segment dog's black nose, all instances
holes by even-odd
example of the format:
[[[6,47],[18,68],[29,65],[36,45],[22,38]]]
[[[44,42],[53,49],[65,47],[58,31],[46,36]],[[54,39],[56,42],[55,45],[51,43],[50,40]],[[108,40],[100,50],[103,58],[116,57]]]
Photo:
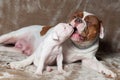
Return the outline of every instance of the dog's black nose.
[[[74,21],[77,23],[82,23],[82,19],[80,18],[78,18]]]

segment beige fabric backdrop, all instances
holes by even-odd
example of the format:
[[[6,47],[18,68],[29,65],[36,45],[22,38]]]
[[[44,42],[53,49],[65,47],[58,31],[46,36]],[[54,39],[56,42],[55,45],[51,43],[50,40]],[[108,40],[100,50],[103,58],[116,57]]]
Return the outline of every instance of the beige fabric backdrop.
[[[6,33],[29,25],[34,25],[38,24],[45,25],[54,25],[60,22],[66,22],[71,14],[75,11],[78,10],[85,10],[89,12],[91,12],[95,14],[103,21],[103,25],[105,28],[105,37],[101,46],[102,46],[102,50],[109,51],[113,50],[114,51],[120,51],[120,0],[0,0],[0,34]]]

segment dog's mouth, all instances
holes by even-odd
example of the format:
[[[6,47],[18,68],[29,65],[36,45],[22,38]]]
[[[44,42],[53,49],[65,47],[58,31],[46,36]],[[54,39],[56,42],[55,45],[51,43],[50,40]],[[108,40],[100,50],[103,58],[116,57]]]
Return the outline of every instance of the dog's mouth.
[[[71,36],[71,40],[77,42],[83,42],[85,38],[83,38],[85,37],[81,35],[83,34],[79,34],[79,33],[76,27],[75,26],[73,34]]]
[[[83,33],[79,33],[78,29],[75,27],[74,26],[74,31],[71,36],[71,40],[77,42],[82,42],[86,39],[85,38],[82,34]],[[83,31],[84,31],[84,30],[83,29]]]
[[[82,33],[84,30],[86,26],[84,22],[84,20],[83,22],[80,18],[76,18],[78,19],[73,19],[75,20],[71,21],[70,25],[73,26],[74,30],[73,34],[71,36],[71,40],[77,42],[82,42],[86,39],[85,38],[82,34]]]

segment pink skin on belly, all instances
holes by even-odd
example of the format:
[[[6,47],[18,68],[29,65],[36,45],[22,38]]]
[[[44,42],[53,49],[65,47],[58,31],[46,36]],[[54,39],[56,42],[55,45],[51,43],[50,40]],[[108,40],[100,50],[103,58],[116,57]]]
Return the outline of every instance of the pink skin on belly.
[[[32,54],[32,48],[31,44],[27,41],[23,39],[18,40],[15,44],[15,48],[20,49],[23,53],[24,54],[28,55],[28,56]]]

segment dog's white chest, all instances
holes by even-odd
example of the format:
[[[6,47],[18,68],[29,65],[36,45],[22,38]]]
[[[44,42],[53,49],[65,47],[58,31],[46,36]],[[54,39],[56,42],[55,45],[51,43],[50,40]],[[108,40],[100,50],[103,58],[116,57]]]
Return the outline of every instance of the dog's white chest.
[[[99,42],[97,42],[89,48],[84,49],[80,49],[74,46],[74,44],[71,44],[73,43],[69,40],[68,40],[61,46],[63,46],[63,50],[64,62],[69,63],[74,62],[80,60],[81,60],[87,57],[87,58],[90,57],[95,54],[98,49],[98,45],[99,47],[98,43]]]

